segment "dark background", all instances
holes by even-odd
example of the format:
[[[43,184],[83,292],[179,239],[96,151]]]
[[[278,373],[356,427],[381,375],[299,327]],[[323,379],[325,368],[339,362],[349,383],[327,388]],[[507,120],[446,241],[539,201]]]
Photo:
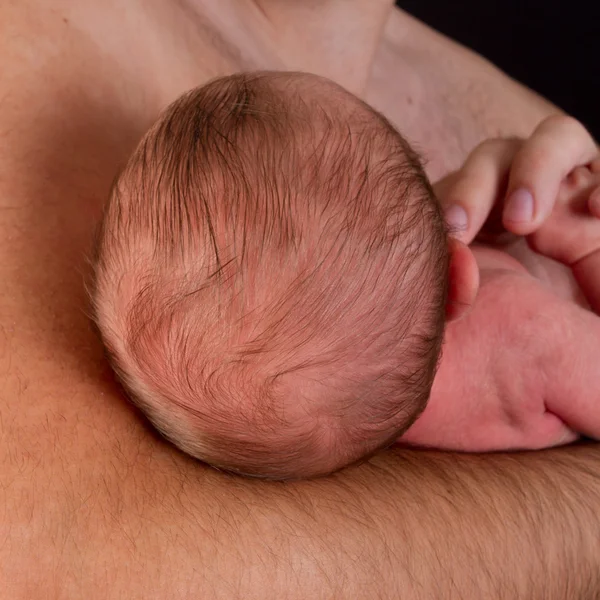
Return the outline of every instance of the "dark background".
[[[600,1],[594,0],[585,4],[565,1],[518,0],[446,0],[442,1],[414,0],[397,0],[399,6],[438,30],[482,54],[510,75],[537,91],[586,124],[592,131],[596,138],[600,140]]]

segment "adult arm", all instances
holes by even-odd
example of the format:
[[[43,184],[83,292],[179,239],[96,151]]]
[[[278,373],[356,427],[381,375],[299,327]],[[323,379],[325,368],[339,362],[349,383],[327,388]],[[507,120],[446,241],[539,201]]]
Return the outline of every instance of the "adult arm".
[[[507,598],[590,599],[600,585],[600,525],[597,518],[600,493],[600,448],[590,445],[519,455],[459,456],[419,452],[387,452],[368,463],[323,480],[283,484],[243,480],[214,472],[180,456],[161,443],[140,437],[136,454],[114,441],[86,443],[87,465],[57,445],[53,457],[39,461],[27,450],[38,445],[38,440],[22,438],[4,456],[0,502],[0,562],[6,596],[31,600],[53,598],[214,598],[241,599],[400,598],[411,600],[438,598]]]

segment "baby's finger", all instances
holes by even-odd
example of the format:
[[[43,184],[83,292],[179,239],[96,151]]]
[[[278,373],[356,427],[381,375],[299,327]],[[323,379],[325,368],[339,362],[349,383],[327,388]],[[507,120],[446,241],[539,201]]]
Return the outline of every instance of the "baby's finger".
[[[503,191],[512,160],[523,142],[515,139],[494,139],[483,142],[470,154],[461,170],[454,174],[443,200],[447,222],[452,234],[465,244],[471,243],[483,226],[494,208],[499,196]]]
[[[515,157],[511,170],[506,204],[503,216],[504,226],[510,231],[519,235],[526,235],[536,230],[551,213],[562,181],[575,167],[588,163],[598,156],[598,149],[592,137],[582,124],[570,117],[559,115],[545,120],[538,128]]]

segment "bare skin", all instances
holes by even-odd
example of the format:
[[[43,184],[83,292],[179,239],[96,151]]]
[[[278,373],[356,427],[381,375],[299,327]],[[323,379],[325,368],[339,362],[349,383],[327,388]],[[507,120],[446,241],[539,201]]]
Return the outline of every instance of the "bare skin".
[[[563,289],[560,294],[550,285],[535,278],[518,262],[505,252],[477,245],[473,250],[480,268],[481,287],[472,311],[462,320],[450,324],[447,330],[443,355],[429,402],[422,416],[400,441],[461,451],[492,451],[502,449],[545,448],[574,441],[580,432],[596,438],[599,432],[598,389],[600,381],[596,359],[600,345],[600,319],[590,311],[583,308]]]
[[[368,58],[378,49],[373,73],[387,73],[388,89],[372,84],[367,94],[431,153],[430,172],[437,177],[460,162],[476,142],[495,133],[526,135],[553,108],[517,86],[509,83],[491,67],[417,25],[383,1],[317,2],[313,13],[269,16],[274,4],[209,0],[191,2],[38,2],[30,0],[0,7],[0,282],[0,371],[0,580],[7,599],[114,598],[437,598],[502,597],[589,598],[598,587],[600,451],[593,445],[525,455],[463,456],[393,451],[328,479],[298,484],[273,484],[235,479],[203,467],[156,438],[124,400],[113,381],[87,319],[83,280],[93,229],[113,177],[158,111],[182,92],[215,76],[242,69],[313,68],[358,91],[368,78]],[[430,126],[429,114],[415,109],[405,127],[399,117],[405,112],[397,87],[429,98],[441,121]],[[448,94],[460,112],[451,134],[442,134],[449,122]],[[302,37],[313,54],[303,55],[294,41]],[[435,67],[442,52],[453,69]],[[380,25],[389,18],[382,41]]]
[[[386,115],[423,155],[427,163],[428,173],[434,181],[459,168],[470,151],[484,139],[504,136],[529,137],[537,124],[548,115],[558,112],[557,108],[501,73],[488,62],[403,12],[396,10],[390,15],[375,60],[366,92],[367,100]]]
[[[542,448],[573,442],[581,434],[600,440],[600,375],[596,358],[600,347],[600,296],[597,291],[600,279],[600,222],[594,203],[600,188],[600,157],[596,142],[580,123],[567,116],[555,116],[543,121],[529,140],[507,139],[488,140],[476,148],[461,168],[438,184],[437,193],[444,203],[487,202],[495,208],[485,228],[489,239],[496,229],[497,248],[475,244],[469,248],[478,265],[464,263],[462,275],[456,260],[454,288],[467,287],[477,278],[468,278],[468,269],[479,270],[481,287],[466,317],[449,324],[440,366],[426,410],[400,441],[452,450],[481,451]],[[554,206],[548,218],[525,238],[518,238],[501,229],[498,219],[507,220],[511,182],[520,180],[518,189],[532,189],[531,199],[552,198]],[[528,209],[508,222],[519,229],[529,225],[519,215],[534,216]],[[456,233],[469,241],[469,232]]]

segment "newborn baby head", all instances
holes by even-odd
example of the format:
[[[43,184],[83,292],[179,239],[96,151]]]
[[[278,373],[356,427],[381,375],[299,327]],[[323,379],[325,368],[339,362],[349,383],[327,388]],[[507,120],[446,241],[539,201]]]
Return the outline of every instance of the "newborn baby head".
[[[92,292],[96,320],[113,366],[130,396],[160,432],[187,453],[220,468],[249,475],[277,478],[309,477],[330,472],[390,444],[411,425],[427,403],[441,347],[448,279],[448,245],[442,215],[417,156],[393,127],[378,113],[330,81],[303,74],[265,73],[224,77],[190,92],[171,105],[143,139],[113,187],[98,234]]]

